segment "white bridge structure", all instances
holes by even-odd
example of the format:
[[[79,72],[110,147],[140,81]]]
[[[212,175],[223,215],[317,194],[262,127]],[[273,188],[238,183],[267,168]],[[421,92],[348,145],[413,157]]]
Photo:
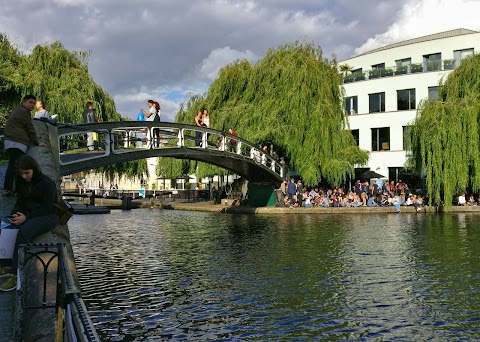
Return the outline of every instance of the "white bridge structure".
[[[228,133],[204,127],[176,123],[156,122],[119,121],[85,124],[63,124],[48,127],[54,155],[58,155],[61,176],[69,175],[75,173],[122,162],[153,157],[167,157],[200,161],[222,167],[245,178],[251,182],[267,182],[279,184],[285,176],[285,166],[280,164],[270,155],[265,153],[257,146],[246,140]],[[0,128],[0,138],[3,138],[3,128]]]

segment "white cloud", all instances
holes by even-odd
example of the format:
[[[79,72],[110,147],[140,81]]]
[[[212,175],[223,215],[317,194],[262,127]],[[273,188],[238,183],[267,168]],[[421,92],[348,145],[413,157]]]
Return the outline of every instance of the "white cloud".
[[[396,42],[440,32],[461,28],[476,30],[480,30],[480,20],[478,19],[480,11],[480,0],[409,0],[397,13],[397,19],[386,31],[369,39],[362,45],[354,50],[357,55],[382,46],[388,45]]]
[[[60,6],[70,6],[74,7],[88,4],[93,2],[90,0],[53,0],[53,3],[57,4]]]
[[[202,79],[214,80],[217,76],[220,69],[226,65],[236,60],[246,59],[251,62],[256,62],[259,58],[256,54],[249,50],[244,51],[244,52],[229,48],[231,46],[227,46],[222,48],[218,48],[211,51],[208,57],[202,60],[198,70],[199,76]]]

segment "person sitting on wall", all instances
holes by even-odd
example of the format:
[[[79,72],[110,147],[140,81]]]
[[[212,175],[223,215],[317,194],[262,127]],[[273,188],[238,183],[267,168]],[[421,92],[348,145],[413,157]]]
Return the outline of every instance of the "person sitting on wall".
[[[14,252],[10,272],[12,276],[7,282],[14,282],[15,275],[18,262],[18,245],[31,243],[34,238],[50,231],[58,225],[59,221],[59,217],[55,205],[58,201],[57,188],[55,182],[49,177],[41,172],[40,168],[36,160],[29,156],[25,155],[18,159],[18,169],[15,180],[16,184],[16,202],[11,212],[10,220],[14,227],[19,229],[15,244]]]

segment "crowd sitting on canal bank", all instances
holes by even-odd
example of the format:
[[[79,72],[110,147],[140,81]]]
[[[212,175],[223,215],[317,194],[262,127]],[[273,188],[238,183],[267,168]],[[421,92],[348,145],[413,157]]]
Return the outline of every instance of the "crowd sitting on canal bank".
[[[397,212],[400,212],[402,206],[413,206],[417,212],[423,207],[428,205],[428,197],[421,194],[411,193],[406,183],[400,180],[395,185],[395,181],[385,182],[380,188],[374,179],[371,184],[367,181],[363,182],[357,180],[354,187],[349,191],[345,191],[339,187],[324,189],[317,187],[305,187],[299,178],[296,182],[292,177],[290,181],[284,180],[280,188],[283,195],[283,205],[290,208],[301,207],[309,208],[316,207],[387,207],[392,206],[396,208]],[[480,201],[480,197],[477,202],[472,195],[468,196],[468,201],[465,193],[461,193],[454,203],[463,206],[476,206]]]

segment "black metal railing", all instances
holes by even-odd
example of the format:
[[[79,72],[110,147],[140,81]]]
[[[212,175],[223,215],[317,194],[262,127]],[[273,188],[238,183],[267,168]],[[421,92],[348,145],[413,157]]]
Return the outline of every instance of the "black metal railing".
[[[20,245],[19,252],[16,313],[15,328],[15,341],[25,341],[26,310],[45,310],[45,316],[50,317],[57,321],[57,328],[55,332],[57,341],[100,341],[81,297],[81,291],[77,286],[68,264],[66,245],[60,244],[36,244]],[[28,294],[29,299],[27,304],[26,284],[27,282],[25,269],[28,262],[36,262],[35,266],[42,271],[42,279],[39,283],[41,287],[41,298],[31,299],[32,293]],[[56,293],[53,299],[51,293]]]

